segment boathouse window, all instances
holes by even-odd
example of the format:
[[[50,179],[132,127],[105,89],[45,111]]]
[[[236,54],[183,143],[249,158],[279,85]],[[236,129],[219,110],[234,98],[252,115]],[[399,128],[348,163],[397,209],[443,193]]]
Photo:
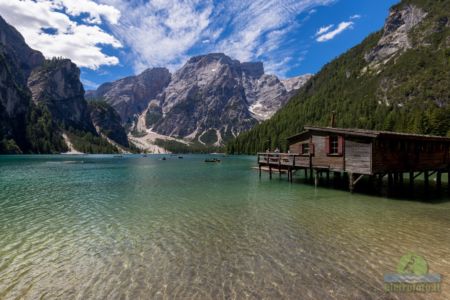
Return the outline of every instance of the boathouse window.
[[[301,145],[301,153],[304,155],[306,155],[310,153],[310,145],[307,143],[305,143]]]
[[[326,150],[326,153],[329,155],[342,155],[343,153],[343,137],[339,136],[330,136],[326,138],[325,146]]]

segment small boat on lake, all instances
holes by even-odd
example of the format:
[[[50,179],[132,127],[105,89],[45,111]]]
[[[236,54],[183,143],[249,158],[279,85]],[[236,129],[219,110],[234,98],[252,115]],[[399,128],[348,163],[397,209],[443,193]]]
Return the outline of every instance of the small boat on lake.
[[[205,159],[205,162],[208,163],[220,163],[221,161],[222,160],[215,158],[211,158],[213,159]]]

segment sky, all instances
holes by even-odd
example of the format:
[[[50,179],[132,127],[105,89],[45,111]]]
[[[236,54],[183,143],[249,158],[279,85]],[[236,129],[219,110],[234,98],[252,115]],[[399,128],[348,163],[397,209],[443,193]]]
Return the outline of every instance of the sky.
[[[397,0],[202,0],[0,0],[0,14],[7,22],[16,27],[31,47],[42,52],[47,58],[56,57],[71,58],[81,69],[81,78],[86,90],[97,88],[100,84],[137,74],[150,67],[167,67],[172,73],[180,68],[190,57],[215,52],[221,52],[241,61],[263,61],[267,73],[275,74],[283,79],[308,73],[317,73],[323,65],[359,43],[369,34],[381,29],[392,5],[397,4]]]

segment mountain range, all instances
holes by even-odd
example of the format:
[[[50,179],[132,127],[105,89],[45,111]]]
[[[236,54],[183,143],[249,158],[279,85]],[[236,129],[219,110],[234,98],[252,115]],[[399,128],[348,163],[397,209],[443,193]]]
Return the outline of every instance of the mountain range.
[[[102,100],[111,105],[120,114],[123,125],[129,128],[131,140],[144,149],[151,149],[156,137],[161,140],[169,139],[184,143],[220,146],[245,131],[250,129],[261,121],[269,118],[288,101],[291,96],[312,76],[308,74],[283,81],[273,75],[265,74],[262,62],[240,62],[220,53],[209,54],[193,57],[180,69],[173,74],[164,68],[147,69],[141,74],[101,85],[97,90],[87,92],[87,98]]]
[[[361,43],[324,66],[321,71],[311,78],[293,98],[269,120],[256,126],[227,145],[227,150],[232,153],[254,153],[269,148],[286,150],[286,138],[303,130],[303,125],[313,125],[328,126],[333,112],[337,116],[336,125],[340,127],[371,129],[450,136],[450,1],[412,0],[404,0],[392,7],[383,29],[369,36]]]
[[[265,74],[262,63],[241,63],[223,54],[209,54],[191,58],[180,70],[172,74],[165,68],[150,68],[139,74],[101,85],[96,91],[85,92],[80,79],[80,70],[71,60],[62,58],[45,59],[41,53],[29,47],[19,32],[0,18],[0,153],[59,153],[69,151],[76,153],[110,153],[136,151],[165,152],[164,147],[157,145],[158,141],[172,141],[189,147],[195,144],[202,146],[220,146],[240,133],[251,128],[261,120],[266,119],[287,102],[293,91],[305,82],[310,75],[290,79],[288,88],[276,76]]]

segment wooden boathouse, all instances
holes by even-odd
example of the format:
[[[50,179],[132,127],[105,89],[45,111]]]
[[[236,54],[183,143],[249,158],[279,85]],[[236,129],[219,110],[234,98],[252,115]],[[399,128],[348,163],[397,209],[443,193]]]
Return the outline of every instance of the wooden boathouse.
[[[260,175],[263,167],[268,169],[272,179],[272,171],[287,172],[289,179],[292,183],[293,172],[304,169],[306,177],[315,178],[315,183],[318,184],[318,177],[325,173],[328,179],[331,172],[336,176],[347,175],[351,192],[357,183],[365,176],[377,179],[381,182],[386,175],[390,184],[397,182],[403,182],[404,174],[409,174],[409,183],[412,185],[417,177],[423,175],[425,185],[428,186],[430,176],[436,175],[436,186],[441,187],[441,179],[444,172],[450,177],[450,138],[435,136],[369,130],[326,127],[318,127],[306,126],[303,132],[288,138],[289,153],[258,153],[258,160]]]

